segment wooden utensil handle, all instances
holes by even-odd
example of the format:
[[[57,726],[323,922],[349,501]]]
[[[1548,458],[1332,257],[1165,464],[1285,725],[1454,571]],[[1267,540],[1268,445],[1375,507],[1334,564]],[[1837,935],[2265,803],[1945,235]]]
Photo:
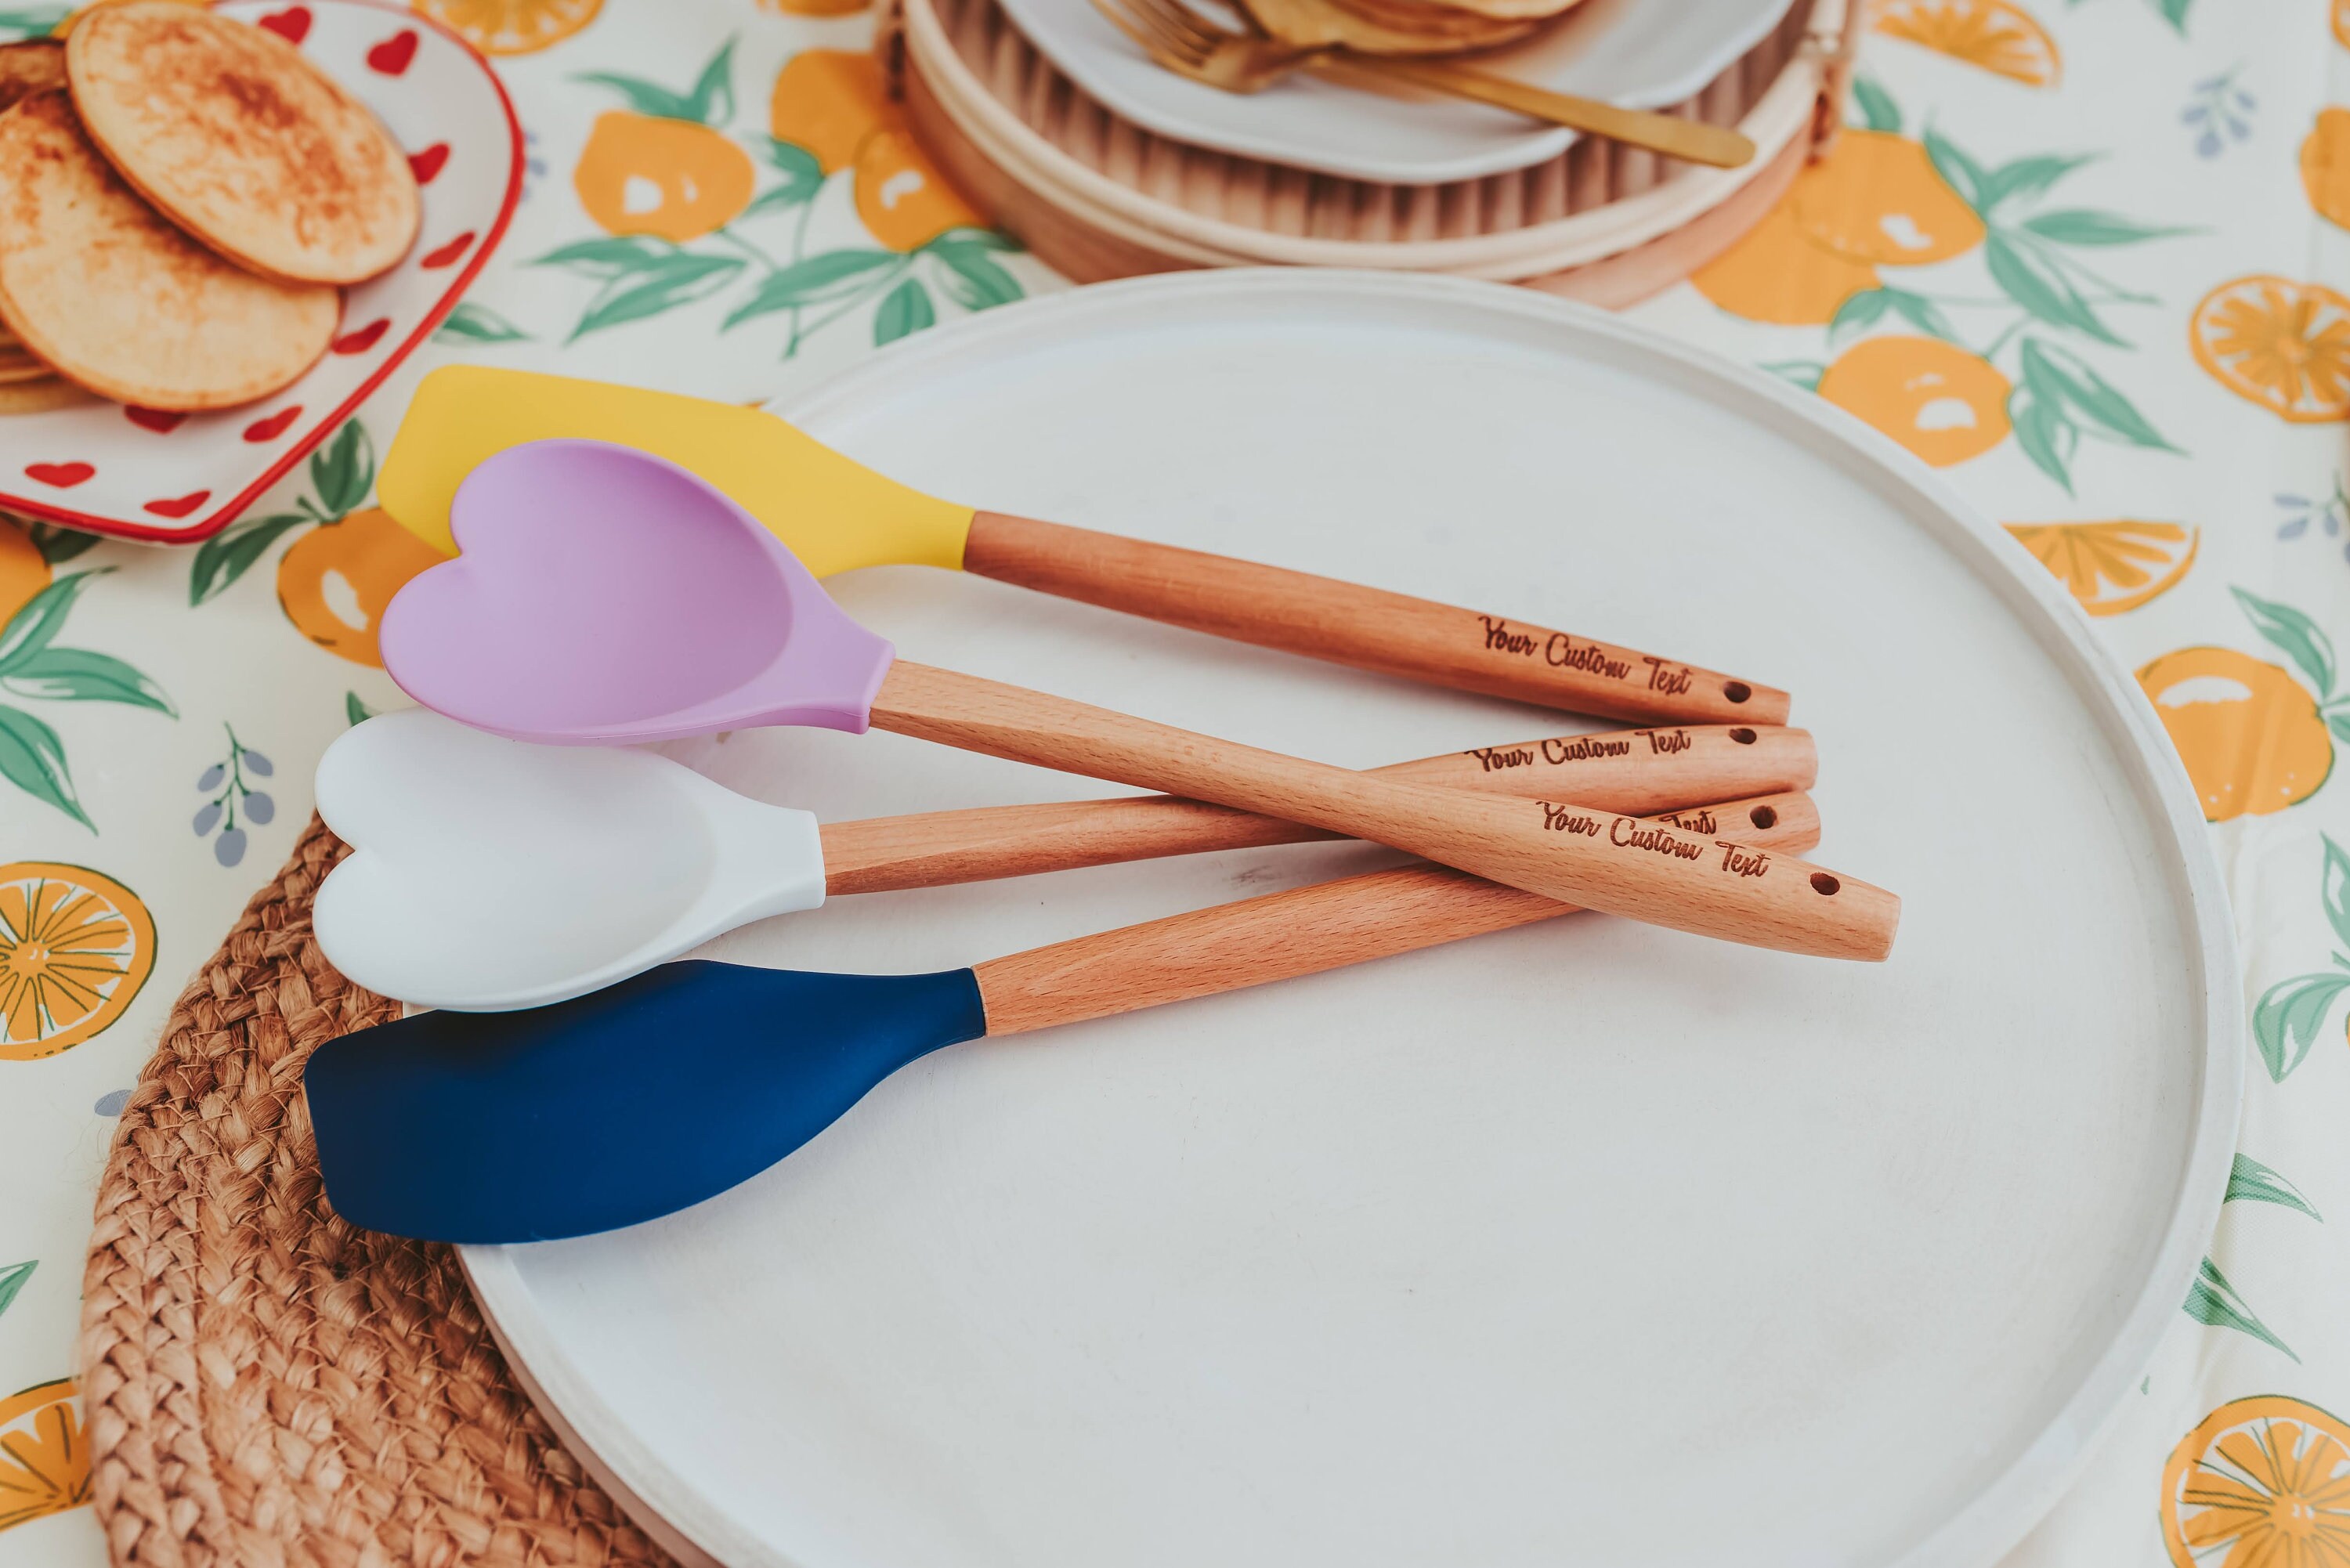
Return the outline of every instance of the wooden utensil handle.
[[[1573,913],[1571,906],[1437,866],[1419,864],[1302,887],[1062,942],[976,965],[989,1036],[1012,1034],[1306,975]],[[1766,852],[1800,852],[1818,841],[1818,817],[1809,796],[1794,793],[1711,808],[1722,833]]]
[[[1340,72],[1355,72],[1417,85],[1447,95],[1486,103],[1532,118],[1651,150],[1669,157],[1716,167],[1737,168],[1751,162],[1756,154],[1755,143],[1740,130],[1644,110],[1626,109],[1595,99],[1558,93],[1469,67],[1435,61],[1345,53],[1328,61]]]
[[[1188,854],[1336,838],[1341,835],[1240,810],[1164,795],[977,808],[828,824],[820,827],[828,896],[931,887]],[[1379,776],[1529,796],[1557,792],[1612,810],[1638,814],[1809,787],[1816,776],[1816,753],[1808,732],[1783,729],[1718,726],[1637,730],[1554,737],[1442,754],[1369,770]]]
[[[964,570],[1022,587],[1238,640],[1399,677],[1602,717],[1695,723],[1781,724],[1790,710],[1787,693],[1738,678],[1511,619],[1286,569],[1002,514],[980,511],[973,519],[963,556]]]
[[[869,707],[877,727],[973,751],[1249,810],[1378,842],[1553,898],[1719,939],[1821,956],[1880,960],[1887,954],[1898,919],[1899,900],[1887,892],[1782,855],[1749,852],[1679,827],[1645,826],[1635,816],[1384,779],[1241,745],[1035,691],[899,660],[886,673]]]

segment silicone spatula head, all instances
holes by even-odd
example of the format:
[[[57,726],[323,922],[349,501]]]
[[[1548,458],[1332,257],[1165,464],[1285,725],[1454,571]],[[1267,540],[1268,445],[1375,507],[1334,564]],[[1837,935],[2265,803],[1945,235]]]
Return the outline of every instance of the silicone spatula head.
[[[932,1050],[986,1033],[980,994],[971,970],[889,977],[790,972],[689,961],[655,970],[589,996],[524,1013],[423,1013],[330,1040],[309,1057],[303,1077],[329,1203],[352,1224],[406,1236],[468,1244],[557,1239],[633,1224],[708,1199],[751,1177],[814,1137],[891,1072]]]
[[[450,525],[451,501],[473,468],[511,447],[544,439],[583,438],[625,444],[681,463],[712,482],[774,532],[821,578],[858,566],[895,563],[961,567],[973,509],[932,497],[867,469],[781,420],[756,409],[643,389],[480,366],[449,366],[434,370],[421,382],[380,468],[378,501],[397,521],[444,553],[456,550]]]
[[[518,739],[560,743],[627,743],[768,724],[806,724],[862,732],[873,696],[892,659],[890,644],[850,620],[785,547],[727,497],[678,465],[611,443],[565,440],[516,445],[479,465],[456,493],[452,517],[463,554],[411,578],[383,613],[379,639],[387,671],[420,703],[470,725]]]
[[[812,815],[739,796],[672,761],[642,751],[533,745],[473,730],[424,709],[379,715],[344,732],[325,753],[316,776],[318,812],[353,852],[327,877],[314,901],[313,926],[324,953],[344,974],[375,992],[422,1006],[478,1011],[532,1007],[584,993],[675,957],[740,923],[822,904],[826,885],[820,834]]]

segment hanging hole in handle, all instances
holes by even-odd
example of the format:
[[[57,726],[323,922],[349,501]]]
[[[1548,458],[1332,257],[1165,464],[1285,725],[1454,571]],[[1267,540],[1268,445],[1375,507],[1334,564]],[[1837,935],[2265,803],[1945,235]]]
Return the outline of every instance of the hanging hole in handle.
[[[1815,891],[1824,896],[1832,896],[1840,890],[1840,882],[1836,877],[1826,873],[1814,873],[1810,878],[1811,885]]]
[[[1727,700],[1733,703],[1745,703],[1752,695],[1752,688],[1745,682],[1733,680],[1725,683],[1722,690]]]
[[[1775,808],[1766,805],[1756,806],[1750,811],[1750,822],[1759,829],[1768,829],[1775,826],[1778,820],[1778,815]]]
[[[1738,727],[1729,731],[1729,738],[1741,745],[1755,743],[1758,734],[1752,728]]]

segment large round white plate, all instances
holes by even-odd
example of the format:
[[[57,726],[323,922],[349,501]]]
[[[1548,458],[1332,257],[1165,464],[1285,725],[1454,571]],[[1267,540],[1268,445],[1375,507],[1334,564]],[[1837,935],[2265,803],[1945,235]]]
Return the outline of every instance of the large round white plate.
[[[1817,400],[1598,314],[1493,285],[1375,275],[1220,272],[1118,284],[1001,311],[896,348],[794,410],[819,436],[935,493],[1495,608],[1783,683],[1820,740],[1825,861],[1906,895],[1905,928],[1885,966],[1802,961],[1586,916],[1251,992],[936,1054],[899,1074],[812,1144],[743,1187],[671,1219],[596,1239],[466,1251],[480,1298],[525,1375],[603,1471],[710,1557],[734,1565],[1045,1568],[1056,1564],[1982,1564],[2048,1506],[2178,1311],[2221,1199],[2244,1057],[2228,913],[2192,794],[2151,711],[2054,580],[1909,457]],[[1556,731],[1558,716],[1342,671],[931,569],[888,567],[837,580],[839,597],[905,654],[1356,766]],[[1297,846],[835,903],[714,943],[714,957],[850,971],[932,970],[1360,867],[1381,851]],[[724,783],[836,817],[1102,793],[1100,786],[886,735],[766,730],[676,749]]]
[[[1378,182],[1437,184],[1527,168],[1565,151],[1577,134],[1482,105],[1436,98],[1409,101],[1298,76],[1253,96],[1226,93],[1161,69],[1086,0],[1003,0],[1003,8],[1022,32],[1074,82],[1112,112],[1162,136],[1241,156]],[[1690,99],[1765,36],[1789,10],[1789,0],[1584,0],[1564,19],[1520,45],[1474,57],[1469,64],[1550,88],[1645,109]],[[1187,0],[1211,16],[1230,20],[1215,0]]]

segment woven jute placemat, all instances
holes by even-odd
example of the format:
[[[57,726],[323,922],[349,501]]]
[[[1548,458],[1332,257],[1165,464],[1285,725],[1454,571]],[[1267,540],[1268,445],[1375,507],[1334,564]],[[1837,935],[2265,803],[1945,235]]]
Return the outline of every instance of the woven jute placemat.
[[[299,1075],[310,1050],[338,1034],[394,1017],[397,1005],[350,984],[324,960],[309,929],[312,895],[344,848],[317,820],[179,999],[121,1119],[101,1185],[86,1276],[80,1359],[97,1511],[115,1564],[186,1568],[671,1564],[569,1456],[515,1383],[448,1250],[356,1230],[326,1208]]]

